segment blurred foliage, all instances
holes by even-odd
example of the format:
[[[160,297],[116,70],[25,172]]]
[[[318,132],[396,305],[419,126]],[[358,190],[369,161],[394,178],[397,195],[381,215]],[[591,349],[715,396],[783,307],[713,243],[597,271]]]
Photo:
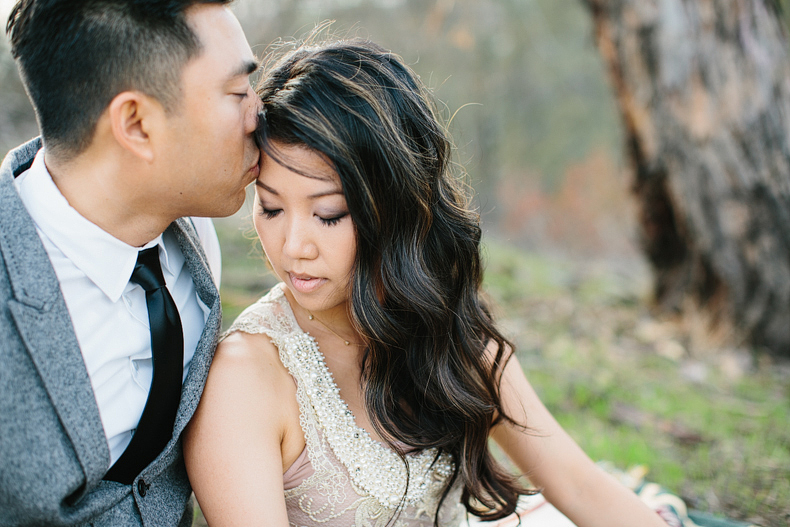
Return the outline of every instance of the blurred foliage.
[[[467,167],[476,185],[490,189],[504,172],[531,170],[546,188],[557,189],[566,166],[585,157],[593,149],[602,147],[614,155],[620,144],[617,118],[598,54],[592,42],[590,17],[578,2],[554,2],[550,0],[440,0],[428,2],[415,0],[270,0],[240,1],[236,8],[251,42],[268,43],[284,35],[301,36],[323,19],[337,20],[332,29],[339,35],[356,35],[370,38],[400,54],[435,92],[444,105],[447,119],[458,110],[451,127],[460,153],[458,159]]]
[[[714,355],[693,348],[671,321],[653,320],[642,301],[648,285],[646,269],[575,262],[523,251],[488,238],[485,287],[498,306],[500,321],[515,345],[522,366],[542,400],[560,423],[594,460],[606,460],[623,469],[641,465],[649,471],[646,477],[680,495],[690,507],[768,527],[785,527],[790,516],[790,422],[787,418],[790,401],[790,362],[740,349],[718,350]]]
[[[238,0],[233,6],[257,55],[264,56],[269,45],[279,39],[303,36],[317,24],[328,19],[336,20],[331,29],[336,36],[365,36],[400,54],[434,91],[457,148],[456,160],[466,169],[475,188],[487,228],[499,231],[502,219],[510,221],[508,237],[534,248],[552,244],[575,248],[596,236],[563,238],[569,228],[551,229],[545,227],[559,218],[570,216],[553,205],[569,170],[592,157],[607,159],[607,166],[589,167],[584,176],[594,182],[600,176],[619,193],[617,198],[624,202],[627,191],[625,183],[612,178],[619,171],[620,133],[618,117],[597,50],[592,41],[592,21],[580,2],[541,0]],[[34,117],[17,76],[5,42],[0,49],[0,149],[7,150],[35,134]],[[522,203],[536,197],[549,207],[538,212],[552,217],[529,225],[518,221]],[[611,239],[628,238],[627,228],[605,234]],[[599,225],[593,218],[574,218],[581,225]],[[612,250],[611,244],[603,243],[583,250]],[[504,193],[511,201],[501,200]]]
[[[0,151],[4,157],[6,151],[37,135],[37,127],[33,110],[30,104],[25,91],[19,79],[17,68],[12,58],[5,38],[1,38],[0,43]]]
[[[790,28],[790,0],[771,0],[778,9],[783,21],[788,28]]]

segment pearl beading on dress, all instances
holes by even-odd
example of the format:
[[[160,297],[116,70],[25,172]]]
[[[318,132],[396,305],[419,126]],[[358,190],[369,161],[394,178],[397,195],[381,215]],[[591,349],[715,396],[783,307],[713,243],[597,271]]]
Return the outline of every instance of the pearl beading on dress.
[[[396,509],[403,499],[406,505],[417,505],[425,496],[433,482],[445,481],[453,474],[452,457],[445,453],[437,458],[437,449],[427,449],[415,454],[407,454],[405,458],[408,465],[408,490],[407,485],[407,470],[403,460],[397,453],[373,439],[367,431],[356,424],[353,414],[342,399],[338,388],[313,337],[306,333],[287,337],[284,348],[292,350],[292,366],[303,370],[297,375],[309,382],[308,392],[310,400],[328,441],[336,456],[346,467],[354,484],[374,498],[383,506],[389,509]]]
[[[252,334],[266,334],[277,349],[280,360],[295,380],[297,387],[296,395],[300,410],[299,420],[304,433],[309,460],[315,472],[297,487],[284,491],[292,525],[319,524],[335,527],[431,527],[443,492],[454,470],[450,454],[445,454],[436,459],[436,449],[406,455],[410,477],[405,497],[407,466],[399,455],[383,444],[376,441],[362,428],[357,426],[352,413],[342,399],[338,388],[314,339],[300,328],[284,295],[282,286],[278,285],[239,316],[221,339],[236,331]],[[464,515],[464,509],[460,504],[463,485],[457,480],[438,514],[441,526],[458,526]],[[348,489],[358,497],[348,494]]]

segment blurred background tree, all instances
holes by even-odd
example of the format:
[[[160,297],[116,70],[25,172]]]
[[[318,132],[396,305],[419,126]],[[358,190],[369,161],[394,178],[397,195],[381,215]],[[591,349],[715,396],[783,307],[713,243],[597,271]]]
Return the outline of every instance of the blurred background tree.
[[[721,2],[710,0],[586,0],[595,21],[597,44],[607,62],[625,127],[628,157],[632,168],[632,183],[639,205],[642,244],[655,272],[654,298],[663,310],[678,312],[695,321],[704,334],[717,344],[747,342],[790,357],[790,56],[781,5],[773,0],[744,0]]]

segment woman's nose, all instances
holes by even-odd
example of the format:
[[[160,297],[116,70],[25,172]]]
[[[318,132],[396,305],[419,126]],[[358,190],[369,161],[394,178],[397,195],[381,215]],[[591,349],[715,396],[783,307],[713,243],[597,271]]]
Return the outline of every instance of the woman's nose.
[[[309,228],[302,221],[294,221],[290,223],[287,231],[284,246],[284,251],[287,256],[292,259],[313,259],[317,257],[318,250]]]

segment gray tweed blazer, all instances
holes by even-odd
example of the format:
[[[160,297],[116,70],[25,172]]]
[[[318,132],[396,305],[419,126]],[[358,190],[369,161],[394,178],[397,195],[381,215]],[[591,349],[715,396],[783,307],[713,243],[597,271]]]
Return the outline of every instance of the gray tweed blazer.
[[[184,384],[173,435],[163,452],[129,485],[101,480],[109,465],[109,453],[92,388],[56,275],[34,226],[15,189],[12,179],[30,166],[42,142],[36,138],[8,153],[0,168],[0,525],[189,526],[192,522],[191,491],[184,466],[180,435],[193,413],[203,389],[220,327],[220,302],[205,257],[190,220],[178,220],[169,227],[176,236],[199,295],[211,311]]]

